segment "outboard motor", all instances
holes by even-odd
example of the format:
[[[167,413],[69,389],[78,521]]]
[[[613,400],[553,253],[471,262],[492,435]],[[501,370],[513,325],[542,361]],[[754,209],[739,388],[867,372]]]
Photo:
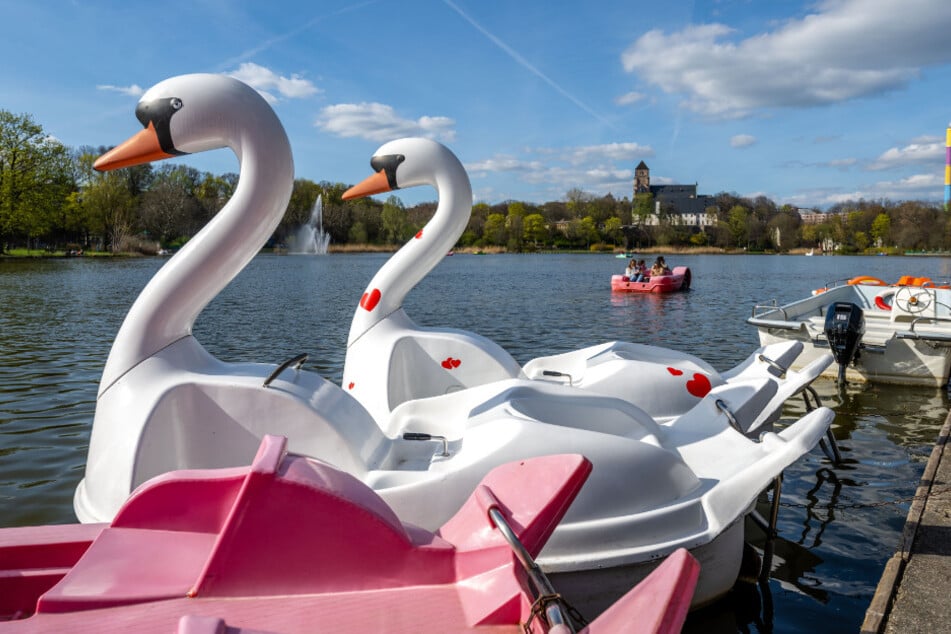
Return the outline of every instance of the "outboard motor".
[[[858,305],[850,302],[836,302],[828,306],[825,323],[824,331],[834,359],[839,364],[838,383],[845,384],[846,366],[859,356],[859,347],[865,331],[864,312]]]

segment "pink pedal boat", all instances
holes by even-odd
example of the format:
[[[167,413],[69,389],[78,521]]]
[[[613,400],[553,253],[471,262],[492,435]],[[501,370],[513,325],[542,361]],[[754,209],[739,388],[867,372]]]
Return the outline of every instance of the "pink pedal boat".
[[[689,267],[679,266],[673,269],[669,275],[653,276],[641,282],[631,281],[626,275],[612,275],[611,286],[613,292],[664,293],[689,290],[691,282],[691,273]]]
[[[510,463],[491,470],[456,515],[434,533],[401,522],[381,498],[361,481],[324,463],[285,453],[286,438],[265,436],[251,467],[168,472],[145,483],[129,498],[111,524],[85,524],[0,529],[0,621],[0,632],[86,632],[117,631],[191,634],[325,632],[574,632],[569,611],[533,561],[591,472],[591,463],[579,455],[553,455]],[[699,564],[681,549],[582,631],[587,632],[680,632],[699,572]]]

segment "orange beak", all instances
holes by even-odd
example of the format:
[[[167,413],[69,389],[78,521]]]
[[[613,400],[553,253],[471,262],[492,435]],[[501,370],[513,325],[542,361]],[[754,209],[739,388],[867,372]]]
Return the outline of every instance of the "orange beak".
[[[389,184],[385,171],[381,170],[349,189],[342,195],[342,199],[345,200],[360,198],[380,193],[391,191],[392,189]]]
[[[173,157],[174,155],[166,153],[162,150],[153,124],[150,122],[148,126],[118,146],[107,152],[97,159],[93,167],[98,171],[108,171]]]

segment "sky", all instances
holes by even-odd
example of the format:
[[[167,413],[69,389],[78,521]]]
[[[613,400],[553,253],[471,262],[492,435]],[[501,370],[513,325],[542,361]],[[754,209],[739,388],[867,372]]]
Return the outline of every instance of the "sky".
[[[230,74],[257,88],[273,106],[291,138],[297,178],[355,184],[370,174],[369,157],[386,141],[405,136],[426,136],[449,146],[466,166],[477,203],[564,201],[569,190],[631,198],[634,168],[642,159],[650,169],[652,184],[697,184],[699,194],[733,193],[744,197],[766,196],[780,205],[822,209],[851,199],[944,201],[945,131],[951,121],[951,0],[593,0],[584,2],[472,0],[348,0],[290,1],[191,0],[187,2],[51,0],[0,0],[0,109],[29,115],[49,134],[70,147],[116,145],[139,130],[134,105],[148,87],[170,76],[199,72]],[[237,159],[227,149],[171,160],[217,174],[238,171]],[[419,188],[397,192],[407,205],[436,199],[433,189]]]

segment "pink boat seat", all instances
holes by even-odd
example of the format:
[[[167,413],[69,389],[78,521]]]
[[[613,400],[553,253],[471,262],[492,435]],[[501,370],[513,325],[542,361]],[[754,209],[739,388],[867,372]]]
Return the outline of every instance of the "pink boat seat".
[[[139,529],[108,528],[103,531],[73,569],[58,583],[41,597],[37,604],[37,613],[57,613],[117,606],[186,596],[200,571],[214,543],[215,534],[189,532]]]
[[[461,594],[486,596],[468,601],[479,612],[475,620],[490,621],[517,607],[518,587],[510,570],[514,555],[488,518],[489,507],[501,509],[532,554],[537,554],[592,469],[588,461],[577,455],[550,456],[504,465],[490,472],[460,511],[435,534],[403,523],[374,491],[357,479],[324,463],[285,454],[286,440],[266,435],[251,467],[170,473],[151,480],[138,489],[67,574],[37,601],[38,613],[68,612],[180,598],[249,597],[314,594],[453,584],[466,577],[491,573],[513,581],[484,587],[460,588]]]

